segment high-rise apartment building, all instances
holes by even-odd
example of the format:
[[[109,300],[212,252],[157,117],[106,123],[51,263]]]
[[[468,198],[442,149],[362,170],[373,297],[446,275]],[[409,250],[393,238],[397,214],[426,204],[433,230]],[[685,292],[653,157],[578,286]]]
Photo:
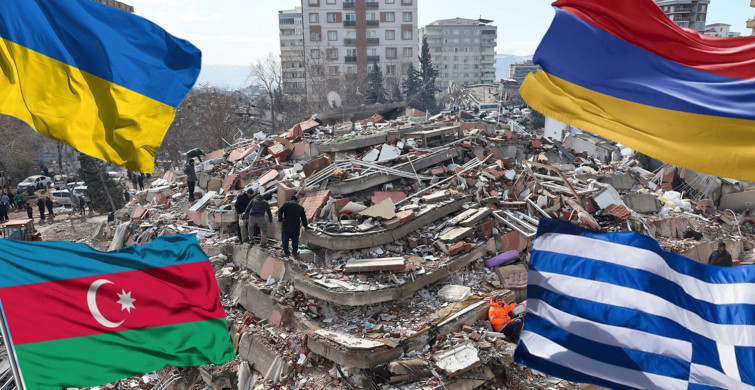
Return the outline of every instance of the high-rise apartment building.
[[[755,36],[755,18],[751,19],[749,19],[746,24],[746,27],[752,29],[752,31],[751,35],[754,36]],[[755,0],[750,0],[751,2],[751,7],[754,8],[755,8]]]
[[[537,65],[535,65],[531,60],[522,62],[511,64],[509,68],[509,78],[517,81],[520,86],[528,74],[536,71],[541,68]]]
[[[280,57],[282,77],[282,93],[289,95],[306,95],[306,80],[303,31],[302,11],[301,7],[296,7],[295,9],[279,11],[279,31],[281,55]]]
[[[116,0],[93,0],[95,1],[104,4],[132,13],[134,12],[134,7]]]
[[[693,29],[703,32],[705,28],[707,15],[708,6],[711,0],[655,0],[656,3],[671,20],[681,27]]]
[[[376,63],[382,70],[387,87],[398,85],[409,64],[417,63],[418,38],[417,34],[418,12],[417,0],[302,0],[303,33],[307,92],[310,99],[322,99],[327,89],[352,90],[359,87],[349,80],[359,78],[366,79],[368,68]]]
[[[457,18],[452,19],[438,20],[426,26],[420,30],[420,43],[425,36],[432,56],[433,65],[437,68],[439,74],[436,80],[436,87],[440,89],[448,87],[450,82],[454,82],[465,85],[492,83],[496,81],[495,70],[495,58],[497,42],[497,27],[490,24],[493,20]]]

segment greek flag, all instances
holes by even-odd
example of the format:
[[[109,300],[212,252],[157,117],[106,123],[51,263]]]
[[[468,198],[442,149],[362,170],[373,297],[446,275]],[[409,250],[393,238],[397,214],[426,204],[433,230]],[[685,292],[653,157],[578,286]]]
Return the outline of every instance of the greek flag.
[[[591,231],[558,220],[542,219],[533,247],[528,277],[527,306],[524,328],[514,356],[515,361],[547,374],[568,380],[617,389],[755,389],[755,266],[721,268],[698,263],[679,255],[664,251],[654,239],[635,233],[606,233]]]

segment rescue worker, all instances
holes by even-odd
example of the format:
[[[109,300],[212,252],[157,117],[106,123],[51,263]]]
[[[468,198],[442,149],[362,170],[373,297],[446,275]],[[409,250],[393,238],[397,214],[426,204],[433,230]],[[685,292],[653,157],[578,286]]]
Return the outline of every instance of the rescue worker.
[[[197,178],[194,166],[194,160],[190,158],[182,171],[187,175],[186,178],[188,188],[189,202],[193,203],[195,199],[194,194]]]
[[[298,203],[298,199],[295,195],[279,209],[277,215],[278,221],[282,223],[281,228],[281,236],[282,246],[285,256],[291,256],[292,252],[294,258],[298,258],[299,252],[298,244],[302,224],[308,230],[308,222],[304,208]],[[291,251],[289,251],[289,239],[291,242]]]
[[[712,253],[709,257],[708,261],[710,265],[725,267],[730,267],[733,265],[732,258],[731,254],[726,250],[726,244],[723,242],[719,242],[717,250]]]
[[[43,221],[45,220],[45,203],[44,199],[40,196],[37,201],[37,205],[40,215],[40,220]]]
[[[237,196],[235,204],[235,210],[237,214],[239,226],[239,239],[242,244],[249,241],[247,229],[247,221],[244,220],[244,214],[247,207],[251,201],[253,196],[254,190],[250,187],[243,192]]]
[[[258,194],[255,200],[251,201],[247,206],[244,212],[243,218],[248,225],[248,235],[251,247],[254,245],[254,230],[256,226],[259,226],[260,232],[260,247],[267,248],[267,237],[268,225],[272,223],[272,214],[271,209],[268,203],[264,198],[262,194]],[[265,218],[265,214],[267,214],[267,219]]]
[[[515,319],[510,316],[510,312],[516,307],[516,303],[506,304],[504,301],[502,305],[496,302],[495,298],[491,298],[489,312],[489,319],[494,330],[494,331],[502,333],[511,341],[514,342],[518,339],[524,323],[519,318]]]

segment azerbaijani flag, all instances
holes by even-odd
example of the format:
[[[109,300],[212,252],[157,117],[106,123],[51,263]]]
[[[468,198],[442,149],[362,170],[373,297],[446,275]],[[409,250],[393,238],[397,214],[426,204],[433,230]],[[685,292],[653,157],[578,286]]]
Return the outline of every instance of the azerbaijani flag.
[[[146,246],[131,246],[114,252],[99,252],[84,244],[54,241],[32,243],[0,239],[0,301],[24,383],[29,390],[95,386],[162,368],[166,364],[177,366],[193,366],[211,363],[222,364],[235,356],[227,329],[224,310],[220,302],[218,286],[208,259],[192,235],[161,236]]]
[[[125,11],[89,0],[1,0],[0,6],[0,112],[23,120],[40,134],[67,143],[81,152],[139,172],[152,172],[154,157],[179,105],[196,81],[201,68],[201,52],[189,42],[172,36],[155,24]]]
[[[523,99],[534,109],[548,116],[608,138],[663,161],[704,173],[745,180],[755,180],[755,37],[713,38],[683,29],[670,20],[652,0],[561,0],[555,2],[556,16],[537,50],[533,61],[543,69],[527,76],[520,90]]]

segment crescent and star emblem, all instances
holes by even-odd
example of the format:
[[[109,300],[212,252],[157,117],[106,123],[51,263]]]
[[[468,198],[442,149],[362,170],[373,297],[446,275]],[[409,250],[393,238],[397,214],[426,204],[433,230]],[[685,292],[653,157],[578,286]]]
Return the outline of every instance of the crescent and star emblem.
[[[105,279],[98,279],[89,286],[87,294],[87,302],[89,310],[94,319],[100,324],[108,328],[116,328],[124,323],[125,319],[118,322],[113,322],[105,318],[100,311],[96,302],[96,295],[98,290],[102,285],[114,283]],[[116,303],[121,304],[121,311],[126,310],[130,314],[131,309],[135,309],[133,303],[136,299],[131,298],[131,292],[127,292],[122,289],[122,293],[118,294],[119,299]]]

